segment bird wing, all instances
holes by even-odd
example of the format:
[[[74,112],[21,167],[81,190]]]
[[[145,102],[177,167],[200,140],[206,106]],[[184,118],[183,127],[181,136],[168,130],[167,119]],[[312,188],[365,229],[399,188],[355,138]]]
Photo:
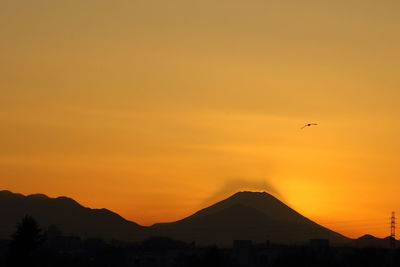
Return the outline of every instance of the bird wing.
[[[303,129],[306,127],[317,125],[319,124],[316,123],[310,123],[306,124],[302,127],[300,128]]]

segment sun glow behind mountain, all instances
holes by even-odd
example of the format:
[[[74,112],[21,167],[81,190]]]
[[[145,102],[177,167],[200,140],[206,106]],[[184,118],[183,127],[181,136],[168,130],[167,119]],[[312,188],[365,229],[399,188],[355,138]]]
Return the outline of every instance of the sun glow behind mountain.
[[[352,237],[367,233],[387,237],[389,213],[400,205],[397,195],[400,157],[398,106],[400,4],[396,1],[308,1],[300,3],[288,0],[278,1],[116,1],[22,1],[1,0],[0,5],[0,68],[1,74],[0,123],[0,187],[24,193],[42,192],[53,196],[68,195],[91,207],[107,207],[141,224],[175,220],[190,214],[208,202],[225,197],[239,190],[272,190],[299,212],[336,231]],[[298,130],[305,122],[319,122],[318,127]]]

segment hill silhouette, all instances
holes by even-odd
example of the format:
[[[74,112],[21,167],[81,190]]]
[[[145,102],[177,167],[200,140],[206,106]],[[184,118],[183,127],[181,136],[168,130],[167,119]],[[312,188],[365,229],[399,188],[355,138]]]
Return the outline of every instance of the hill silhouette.
[[[353,241],[353,245],[358,247],[362,247],[381,248],[389,248],[391,244],[391,237],[389,236],[384,238],[380,238],[367,234],[358,238]],[[396,240],[395,241],[395,247],[399,247],[400,243],[400,241]]]
[[[9,191],[0,191],[0,239],[8,239],[15,230],[15,225],[26,215],[31,215],[39,222],[41,227],[46,228],[52,225],[56,225],[65,235],[75,235],[83,237],[101,237],[109,239],[136,239],[144,227],[130,221],[126,220],[117,214],[105,209],[92,209],[84,207],[71,198],[65,197],[50,198],[42,194],[36,194],[25,196],[21,194],[16,194]]]
[[[83,237],[101,237],[107,239],[116,239],[124,241],[140,241],[151,236],[163,236],[188,242],[194,241],[198,244],[203,245],[214,244],[224,246],[232,245],[233,240],[252,240],[256,242],[264,242],[268,240],[273,243],[290,244],[297,244],[308,243],[310,239],[328,239],[332,243],[347,243],[349,239],[310,220],[289,207],[268,193],[254,192],[239,192],[226,199],[199,211],[192,215],[179,221],[168,223],[158,223],[148,228],[127,220],[117,214],[105,209],[92,209],[84,207],[71,198],[65,197],[50,198],[42,194],[38,194],[25,196],[7,191],[0,191],[0,239],[7,239],[15,229],[16,223],[24,216],[28,214],[37,219],[41,226],[45,228],[51,225],[56,225],[65,235],[75,235]]]

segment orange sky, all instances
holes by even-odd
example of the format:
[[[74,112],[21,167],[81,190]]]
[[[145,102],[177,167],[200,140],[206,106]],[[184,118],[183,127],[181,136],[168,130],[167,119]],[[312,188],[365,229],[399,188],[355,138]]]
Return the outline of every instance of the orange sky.
[[[0,88],[0,188],[28,194],[40,192],[52,196],[67,195],[90,207],[106,207],[144,225],[179,219],[238,190],[265,190],[271,192],[304,215],[343,234],[353,237],[368,233],[383,237],[389,234],[390,211],[399,211],[400,165],[399,119],[400,1],[388,0],[289,1],[231,0],[212,1],[100,0],[40,0],[30,1],[0,0]],[[319,126],[299,131],[304,122],[319,122]]]

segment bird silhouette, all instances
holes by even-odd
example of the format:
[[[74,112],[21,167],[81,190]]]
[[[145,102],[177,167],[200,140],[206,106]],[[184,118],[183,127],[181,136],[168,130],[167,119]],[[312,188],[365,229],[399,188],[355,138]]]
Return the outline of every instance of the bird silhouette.
[[[319,125],[316,123],[309,123],[307,124],[306,124],[302,127],[300,128],[303,129],[307,127]]]

